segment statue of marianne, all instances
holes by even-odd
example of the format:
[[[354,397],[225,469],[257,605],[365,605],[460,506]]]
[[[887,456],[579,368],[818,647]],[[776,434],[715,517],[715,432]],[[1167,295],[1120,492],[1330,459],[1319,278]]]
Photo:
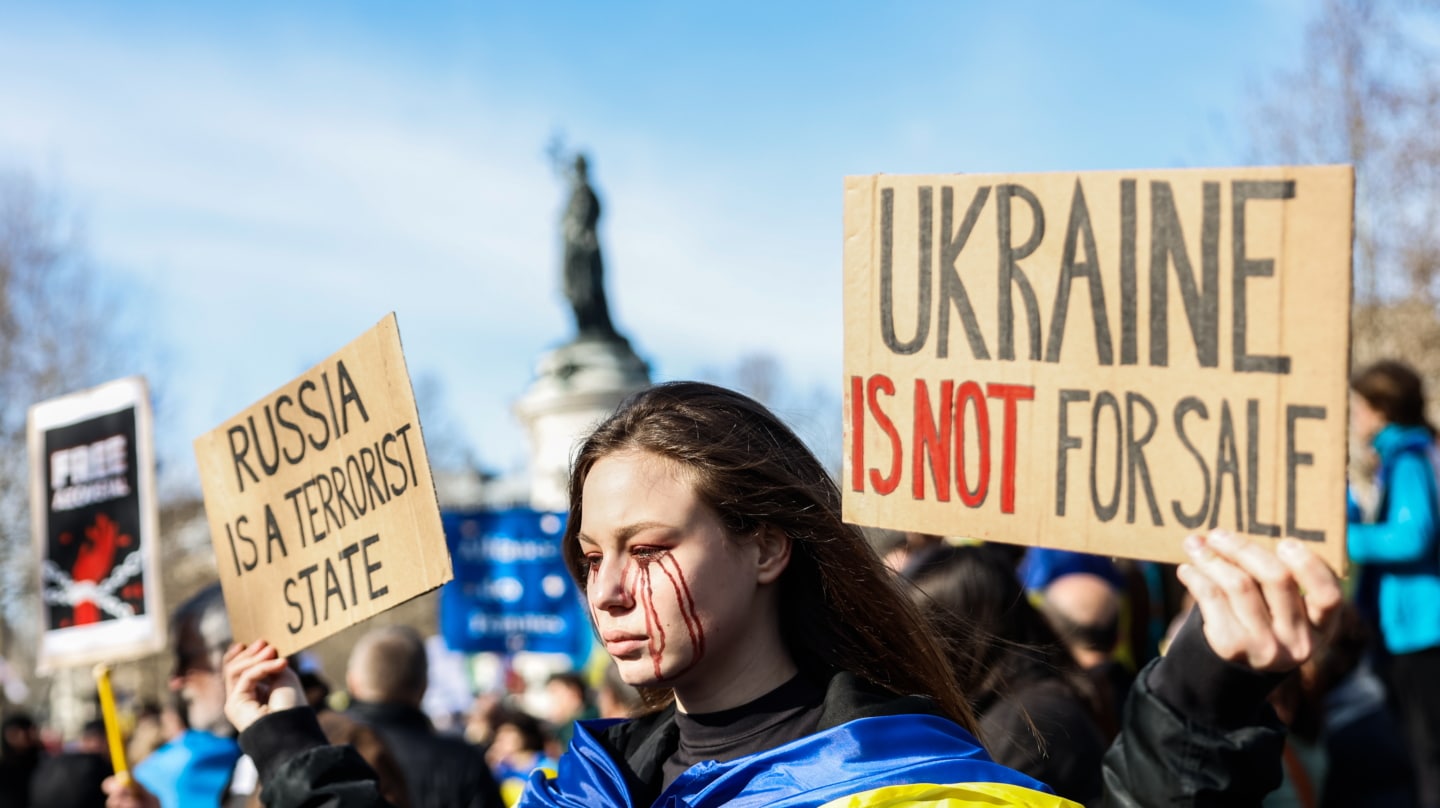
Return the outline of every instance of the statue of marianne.
[[[588,181],[586,158],[577,153],[570,173],[571,195],[562,220],[563,252],[563,291],[573,309],[577,328],[577,339],[616,340],[619,336],[611,321],[604,286],[603,261],[596,228],[601,211],[600,203]]]

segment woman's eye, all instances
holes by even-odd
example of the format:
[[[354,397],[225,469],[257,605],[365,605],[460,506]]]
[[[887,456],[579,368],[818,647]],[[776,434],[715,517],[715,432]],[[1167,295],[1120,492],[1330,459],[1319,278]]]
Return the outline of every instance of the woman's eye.
[[[603,558],[598,554],[591,555],[586,555],[582,560],[582,568],[587,571],[592,571],[597,570],[600,566]]]
[[[632,556],[639,560],[647,561],[657,558],[667,552],[666,548],[643,546],[630,549]]]

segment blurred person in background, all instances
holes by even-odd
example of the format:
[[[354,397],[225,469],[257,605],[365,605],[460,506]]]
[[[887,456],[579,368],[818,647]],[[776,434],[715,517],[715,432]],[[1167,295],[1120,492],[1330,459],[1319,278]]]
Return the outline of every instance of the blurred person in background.
[[[163,739],[167,742],[175,739],[189,728],[183,699],[180,693],[172,691],[165,700],[161,709],[160,721],[162,730]]]
[[[994,760],[1045,782],[1058,794],[1085,805],[1097,804],[1102,791],[1102,758],[1110,740],[1101,728],[1094,696],[1087,678],[1043,617],[1028,601],[1015,572],[1011,555],[989,544],[948,547],[913,571],[913,600],[947,642],[950,658],[963,689],[976,709],[980,737]]]
[[[466,741],[476,748],[483,755],[494,739],[495,727],[503,710],[502,696],[492,692],[484,692],[476,695],[472,701],[471,707],[466,713],[463,735]]]
[[[124,786],[111,777],[104,786],[114,801],[132,800],[132,804],[170,808],[192,808],[243,804],[253,783],[253,766],[247,779],[235,730],[224,714],[225,687],[221,669],[223,657],[233,638],[220,583],[202,589],[178,606],[170,617],[170,639],[175,663],[169,686],[178,698],[185,729],[134,766],[132,782]],[[232,793],[232,784],[239,783],[239,792]]]
[[[1396,361],[1381,361],[1362,370],[1352,379],[1351,414],[1353,431],[1373,446],[1379,458],[1377,481],[1380,496],[1375,523],[1351,522],[1346,534],[1350,559],[1362,566],[1356,604],[1364,611],[1378,611],[1379,631],[1388,660],[1388,680],[1393,701],[1398,708],[1416,770],[1419,804],[1424,808],[1440,808],[1440,660],[1440,511],[1434,461],[1435,431],[1427,419],[1423,382],[1411,367]]]
[[[482,755],[463,739],[439,735],[420,707],[428,684],[428,660],[424,641],[416,631],[404,626],[378,628],[364,634],[352,649],[346,673],[346,686],[354,700],[346,715],[376,730],[398,762],[405,777],[411,808],[500,808],[502,803],[497,785]]]
[[[99,728],[99,737],[97,742],[93,727],[87,726],[76,749],[48,758],[40,764],[31,781],[30,805],[36,808],[100,808],[107,803],[103,783],[113,772],[102,722]]]
[[[128,762],[133,765],[145,759],[168,740],[164,735],[165,729],[162,723],[162,711],[159,705],[153,702],[145,702],[138,706],[134,726],[126,743],[126,753]]]
[[[1118,732],[1122,708],[1134,678],[1133,671],[1113,657],[1119,638],[1121,599],[1111,580],[1092,573],[1077,572],[1056,576],[1042,591],[1041,610],[1089,681],[1097,705],[1099,723],[1108,741]]]
[[[1400,726],[1387,707],[1383,685],[1369,668],[1361,664],[1367,642],[1367,628],[1353,605],[1342,606],[1338,630],[1330,642],[1271,692],[1270,701],[1282,721],[1290,728],[1284,758],[1285,784],[1264,801],[1265,808],[1407,808],[1416,805],[1414,776]]]
[[[515,805],[526,787],[530,774],[537,769],[544,769],[548,776],[555,776],[558,762],[545,751],[554,739],[546,733],[540,721],[523,710],[502,710],[495,726],[494,739],[486,753],[486,759],[500,787],[502,797],[508,807]]]
[[[550,752],[553,757],[558,757],[569,744],[573,732],[574,722],[598,717],[588,686],[581,675],[575,672],[556,672],[549,677],[546,684],[547,705],[545,718],[550,727],[549,735],[552,740]]]
[[[32,777],[45,755],[40,728],[29,714],[21,712],[11,715],[0,724],[0,808],[28,808],[30,801],[30,783]]]

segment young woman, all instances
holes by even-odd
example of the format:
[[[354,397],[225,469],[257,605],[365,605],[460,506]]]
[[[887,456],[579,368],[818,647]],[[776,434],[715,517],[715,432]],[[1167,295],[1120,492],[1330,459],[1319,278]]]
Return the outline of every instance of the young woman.
[[[562,547],[586,596],[597,632],[628,683],[641,687],[651,712],[633,720],[581,722],[555,779],[532,778],[523,806],[872,806],[912,804],[1072,806],[1030,778],[992,762],[972,734],[975,719],[934,636],[856,529],[842,523],[838,488],[798,438],[761,405],[739,394],[699,383],[673,383],[638,393],[584,442],[572,471],[570,516]],[[1292,669],[1310,654],[1316,631],[1328,623],[1340,590],[1325,565],[1296,543],[1282,543],[1278,555],[1255,544],[1219,535],[1188,540],[1194,562],[1184,573],[1207,618],[1178,663],[1143,675],[1133,719],[1107,760],[1107,792],[1116,805],[1175,804],[1204,797],[1251,805],[1279,781],[1279,729],[1252,721],[1275,672]],[[381,804],[365,767],[348,751],[326,746],[293,691],[296,687],[266,642],[231,648],[227,668],[230,716],[259,767],[268,806],[364,806]]]
[[[1440,689],[1434,685],[1440,677],[1440,515],[1437,511],[1437,488],[1432,455],[1435,450],[1435,431],[1426,418],[1422,381],[1410,367],[1395,361],[1383,361],[1360,371],[1352,381],[1351,413],[1353,429],[1374,446],[1380,461],[1378,478],[1381,500],[1376,523],[1351,523],[1348,532],[1349,557],[1363,566],[1362,581],[1378,585],[1372,593],[1377,600],[1380,633],[1389,656],[1389,681],[1394,702],[1404,706],[1403,717],[1416,770],[1420,806],[1440,806]]]

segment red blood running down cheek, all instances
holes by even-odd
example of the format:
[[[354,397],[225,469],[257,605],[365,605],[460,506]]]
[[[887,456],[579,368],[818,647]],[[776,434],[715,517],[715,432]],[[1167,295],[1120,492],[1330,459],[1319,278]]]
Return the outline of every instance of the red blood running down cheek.
[[[705,654],[705,633],[684,570],[669,553],[651,557],[638,557],[634,559],[633,575],[629,562],[622,571],[622,579],[627,595],[641,607],[645,620],[647,646],[656,680],[664,680],[661,659],[668,645],[668,637],[655,600],[653,568],[658,567],[675,594],[675,600],[692,647],[691,660],[668,679],[684,673],[696,665]],[[598,622],[599,610],[592,602],[590,607],[592,620]],[[596,573],[593,567],[590,574],[592,582]]]
[[[669,580],[675,592],[677,601],[693,650],[692,659],[685,669],[692,667],[705,655],[705,636],[688,582],[681,567],[674,557],[668,555],[659,559],[658,563],[662,571]]]
[[[652,662],[654,675],[657,680],[662,680],[661,658],[666,646],[666,638],[665,631],[654,602],[654,594],[650,568],[650,559],[641,557],[637,561],[638,569],[636,595],[644,611],[646,626],[647,646]]]

